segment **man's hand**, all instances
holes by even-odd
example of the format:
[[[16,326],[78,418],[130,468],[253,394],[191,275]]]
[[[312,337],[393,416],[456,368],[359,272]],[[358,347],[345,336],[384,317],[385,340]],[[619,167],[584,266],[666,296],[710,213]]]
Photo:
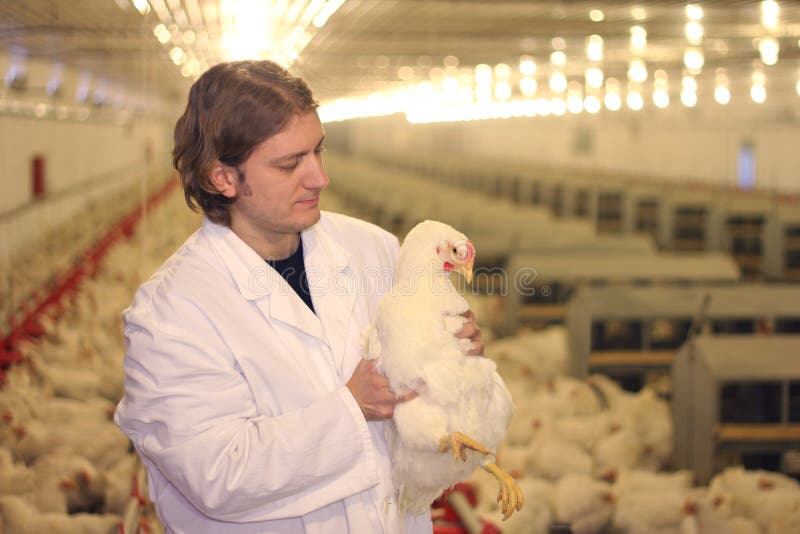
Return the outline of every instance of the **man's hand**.
[[[375,360],[366,360],[362,359],[357,366],[352,375],[346,384],[365,417],[367,421],[381,420],[391,418],[396,404],[410,400],[418,395],[413,391],[399,397],[390,389],[387,378],[376,371]]]
[[[455,337],[465,339],[469,339],[472,343],[472,347],[464,354],[471,355],[482,355],[484,350],[484,345],[481,338],[481,333],[471,309],[461,315],[467,319],[464,324],[461,330],[455,334]]]

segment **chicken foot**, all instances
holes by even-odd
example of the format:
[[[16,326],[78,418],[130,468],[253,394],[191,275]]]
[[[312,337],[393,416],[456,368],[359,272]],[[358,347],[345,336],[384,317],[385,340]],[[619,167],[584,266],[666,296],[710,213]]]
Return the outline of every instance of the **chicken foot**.
[[[452,448],[454,461],[460,458],[462,461],[466,461],[466,449],[472,449],[486,456],[492,452],[475,440],[459,432],[453,432],[452,434],[441,437],[439,444],[439,449],[442,453]]]
[[[501,503],[501,508],[504,515],[503,520],[507,519],[516,511],[521,510],[524,500],[523,495],[515,479],[505,472],[493,461],[482,466],[487,471],[497,479],[499,486],[497,501]],[[440,439],[439,448],[441,452],[452,449],[454,461],[460,459],[466,462],[466,449],[472,449],[484,455],[492,455],[491,451],[475,440],[459,432],[455,432]]]
[[[503,518],[504,521],[510,517],[515,510],[520,511],[524,502],[524,496],[514,478],[504,471],[493,462],[483,466],[483,469],[493,475],[497,480],[500,486],[497,498],[497,501],[501,503],[501,508],[504,515]]]

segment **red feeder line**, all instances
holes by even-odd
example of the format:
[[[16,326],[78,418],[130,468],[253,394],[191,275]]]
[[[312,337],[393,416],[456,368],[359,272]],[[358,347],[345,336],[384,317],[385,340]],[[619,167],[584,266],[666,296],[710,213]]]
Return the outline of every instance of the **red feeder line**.
[[[61,302],[64,297],[77,291],[83,279],[87,276],[94,276],[101,261],[114,244],[133,235],[136,226],[143,217],[144,213],[163,201],[178,185],[177,180],[171,179],[162,187],[153,193],[142,203],[112,226],[110,230],[82,254],[82,261],[56,277],[55,282],[35,292],[32,298],[20,306],[19,311],[30,310],[22,313],[22,320],[11,322],[11,329],[5,337],[0,339],[0,383],[5,379],[4,369],[22,358],[21,354],[14,349],[21,340],[41,336],[44,332],[40,319],[49,306],[61,307]]]

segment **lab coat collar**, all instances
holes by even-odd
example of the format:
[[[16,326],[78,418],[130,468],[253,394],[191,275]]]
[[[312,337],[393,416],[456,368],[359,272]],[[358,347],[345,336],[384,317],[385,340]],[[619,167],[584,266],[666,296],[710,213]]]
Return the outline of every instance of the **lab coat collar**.
[[[273,269],[251,248],[227,227],[216,224],[204,217],[201,231],[209,240],[230,273],[238,289],[246,299],[254,301],[262,312],[271,318],[290,325],[328,344],[323,323],[346,314],[348,318],[355,299],[353,290],[348,293],[337,286],[337,279],[349,272],[350,253],[330,238],[319,223],[301,232],[309,288],[317,315],[316,316],[278,273]],[[334,297],[345,300],[334,303]],[[340,351],[332,346],[335,353]]]
[[[341,377],[347,364],[344,359],[348,328],[359,289],[351,263],[351,254],[334,236],[330,235],[323,220],[301,233],[309,288],[317,315],[321,321],[327,333],[327,340],[333,359],[333,365]]]

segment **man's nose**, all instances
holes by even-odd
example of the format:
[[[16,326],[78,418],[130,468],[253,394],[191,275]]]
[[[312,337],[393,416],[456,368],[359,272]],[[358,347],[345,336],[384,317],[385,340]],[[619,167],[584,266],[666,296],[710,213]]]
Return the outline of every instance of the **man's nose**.
[[[330,181],[325,171],[321,157],[317,157],[313,158],[310,158],[311,164],[303,184],[310,189],[323,189],[329,185]]]

